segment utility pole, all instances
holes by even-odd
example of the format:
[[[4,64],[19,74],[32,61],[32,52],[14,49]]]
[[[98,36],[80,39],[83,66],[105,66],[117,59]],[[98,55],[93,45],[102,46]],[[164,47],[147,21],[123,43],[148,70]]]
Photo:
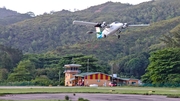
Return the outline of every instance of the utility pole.
[[[114,62],[111,62],[109,63],[111,67],[111,73],[112,75],[111,74],[112,78],[111,82],[113,82],[113,74]]]
[[[87,61],[87,72],[89,72],[89,58]]]
[[[113,68],[114,64],[112,64],[111,69],[112,74],[111,72],[112,75],[112,83],[113,81]]]
[[[59,87],[60,85],[60,73],[61,71],[59,69]]]

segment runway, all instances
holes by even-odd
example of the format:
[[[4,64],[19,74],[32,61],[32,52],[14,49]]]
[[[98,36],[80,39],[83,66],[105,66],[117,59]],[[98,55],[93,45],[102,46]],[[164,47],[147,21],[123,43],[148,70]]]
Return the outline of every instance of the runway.
[[[55,99],[58,100],[64,100],[66,95],[69,96],[70,100],[72,101],[76,101],[79,99],[77,98],[82,98],[87,99],[91,101],[180,101],[180,99],[178,98],[167,98],[166,96],[150,95],[139,95],[123,94],[98,94],[82,93],[76,93],[74,97],[73,93],[58,93],[56,94],[17,94],[1,96],[0,99],[9,100],[19,100],[17,101],[26,100],[44,100],[42,99],[51,100]]]
[[[91,101],[180,101],[180,98],[167,98],[166,96],[154,95],[142,95],[124,94],[111,94],[89,93],[76,93],[74,97],[74,93],[49,93],[47,94],[9,94],[4,96],[0,96],[0,99],[9,100],[14,100],[18,101],[31,100],[64,100],[66,95],[69,96],[70,100],[72,101],[76,101],[79,99],[77,98],[82,98],[87,99]],[[49,88],[53,89],[62,88],[80,88],[78,87],[68,87],[60,86],[52,87],[34,86],[4,86],[0,86],[0,89],[18,89],[35,88]],[[101,89],[100,87],[99,89]],[[116,89],[118,89],[117,87]],[[122,87],[121,89],[123,89]]]

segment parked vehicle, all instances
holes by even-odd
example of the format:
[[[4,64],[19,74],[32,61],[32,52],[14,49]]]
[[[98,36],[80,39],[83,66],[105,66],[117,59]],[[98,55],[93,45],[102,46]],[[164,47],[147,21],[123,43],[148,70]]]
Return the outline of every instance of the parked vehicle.
[[[98,87],[98,85],[96,84],[91,84],[88,86],[93,87]]]
[[[109,85],[111,87],[117,86],[117,83],[113,82],[110,82]]]

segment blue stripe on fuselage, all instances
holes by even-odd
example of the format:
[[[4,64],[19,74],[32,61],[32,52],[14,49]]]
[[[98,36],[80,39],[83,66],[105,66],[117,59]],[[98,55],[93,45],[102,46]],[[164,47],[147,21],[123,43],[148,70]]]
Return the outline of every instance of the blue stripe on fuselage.
[[[103,38],[102,32],[98,33],[97,34],[97,38],[99,39]]]

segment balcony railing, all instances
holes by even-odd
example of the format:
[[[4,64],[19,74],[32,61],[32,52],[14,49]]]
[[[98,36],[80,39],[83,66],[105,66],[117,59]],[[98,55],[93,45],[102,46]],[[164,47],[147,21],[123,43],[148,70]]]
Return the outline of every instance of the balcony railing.
[[[64,73],[67,72],[76,72],[80,73],[82,71],[78,70],[65,70]]]

